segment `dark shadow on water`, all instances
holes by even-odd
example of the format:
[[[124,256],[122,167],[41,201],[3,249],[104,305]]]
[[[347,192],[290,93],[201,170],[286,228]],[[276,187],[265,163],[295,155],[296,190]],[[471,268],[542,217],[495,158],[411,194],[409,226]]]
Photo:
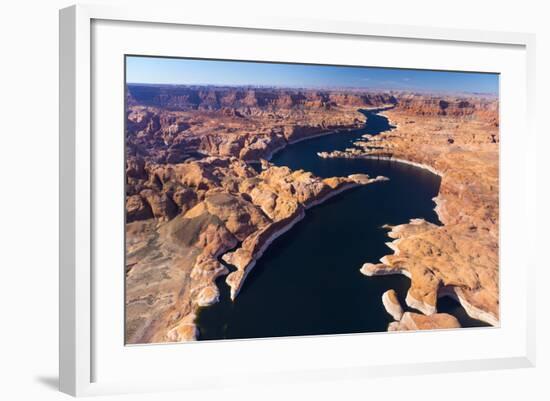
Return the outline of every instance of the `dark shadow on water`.
[[[437,304],[437,308],[439,313],[447,313],[455,316],[460,323],[462,327],[468,328],[469,327],[490,327],[492,326],[486,323],[470,317],[466,312],[459,302],[450,297],[446,296],[438,299]]]

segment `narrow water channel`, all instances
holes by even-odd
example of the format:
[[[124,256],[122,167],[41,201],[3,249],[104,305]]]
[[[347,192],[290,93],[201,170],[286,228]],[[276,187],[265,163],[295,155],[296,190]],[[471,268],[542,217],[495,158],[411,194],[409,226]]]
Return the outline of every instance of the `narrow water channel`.
[[[345,176],[356,173],[365,173],[371,176],[383,175],[391,180],[349,190],[307,211],[306,217],[285,234],[273,242],[250,273],[235,301],[230,300],[228,287],[223,276],[218,280],[220,303],[200,309],[196,320],[201,340],[208,340],[370,332],[385,331],[392,320],[383,307],[381,300],[382,293],[391,288],[395,289],[403,305],[411,280],[401,275],[373,277],[363,276],[359,270],[364,262],[377,262],[380,257],[391,252],[385,244],[388,240],[383,224],[402,224],[413,218],[421,218],[439,225],[432,198],[439,193],[440,177],[420,168],[396,162],[362,159],[322,159],[316,155],[321,151],[345,150],[365,134],[375,135],[392,128],[385,117],[376,111],[363,111],[368,120],[363,128],[315,138],[290,145],[274,155],[271,162],[277,165],[309,171],[320,177]],[[438,310],[455,315],[464,327],[484,326],[485,324],[468,317],[462,307],[454,300],[443,299],[438,302]]]

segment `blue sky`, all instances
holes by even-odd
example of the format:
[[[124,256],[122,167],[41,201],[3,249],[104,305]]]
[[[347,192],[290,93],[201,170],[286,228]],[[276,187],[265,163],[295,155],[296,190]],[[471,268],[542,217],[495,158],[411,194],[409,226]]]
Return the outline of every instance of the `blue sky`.
[[[323,88],[340,87],[349,87],[371,89],[415,90],[420,91],[498,93],[498,74],[449,72],[437,71],[379,68],[266,63],[167,58],[128,56],[126,62],[127,83],[188,84],[239,85]]]

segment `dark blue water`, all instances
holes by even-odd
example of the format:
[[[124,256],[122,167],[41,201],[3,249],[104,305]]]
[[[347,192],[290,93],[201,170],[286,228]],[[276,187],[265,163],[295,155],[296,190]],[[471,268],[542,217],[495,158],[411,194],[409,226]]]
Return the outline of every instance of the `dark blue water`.
[[[344,150],[364,134],[377,134],[392,128],[386,118],[373,112],[364,112],[367,117],[365,128],[320,137],[290,145],[275,155],[271,161],[275,164],[310,171],[321,177],[344,176],[355,173],[365,173],[371,176],[384,175],[391,180],[349,190],[307,211],[305,218],[271,245],[249,275],[235,301],[230,300],[228,287],[223,276],[217,283],[221,291],[220,302],[212,306],[200,309],[196,320],[201,340],[249,338],[386,331],[392,319],[386,312],[381,301],[382,293],[391,288],[395,289],[403,305],[411,281],[402,275],[373,277],[365,277],[359,270],[364,262],[376,262],[384,255],[392,252],[385,244],[388,240],[383,224],[402,224],[413,218],[422,218],[439,225],[432,198],[439,192],[440,177],[417,167],[388,161],[341,159],[322,159],[316,155],[321,151]],[[484,325],[468,317],[461,306],[450,298],[438,301],[438,310],[454,314],[465,327]]]

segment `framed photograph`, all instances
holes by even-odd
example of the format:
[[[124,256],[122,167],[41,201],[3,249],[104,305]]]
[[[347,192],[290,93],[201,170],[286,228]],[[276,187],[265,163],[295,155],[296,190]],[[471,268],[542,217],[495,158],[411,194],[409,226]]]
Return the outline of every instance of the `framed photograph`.
[[[73,395],[207,388],[257,382],[365,378],[382,375],[534,366],[534,297],[532,245],[524,232],[534,230],[534,133],[531,128],[534,96],[534,36],[524,34],[285,19],[222,20],[149,9],[117,9],[101,6],[74,6],[60,11],[60,388]]]

